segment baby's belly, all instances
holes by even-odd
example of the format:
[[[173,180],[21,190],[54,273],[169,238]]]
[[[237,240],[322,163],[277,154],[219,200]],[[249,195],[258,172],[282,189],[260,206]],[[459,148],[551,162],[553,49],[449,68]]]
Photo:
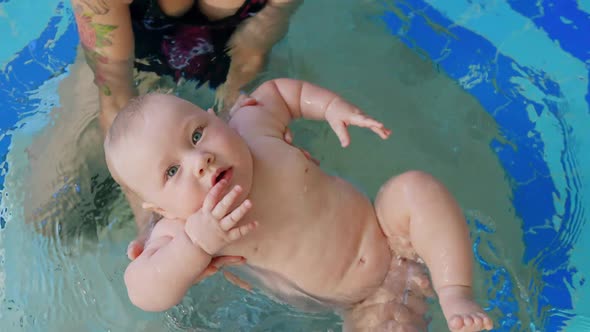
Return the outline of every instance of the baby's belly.
[[[267,290],[283,301],[303,309],[309,309],[310,300],[314,304],[320,304],[332,308],[337,307],[346,308],[366,298],[377,290],[382,284],[389,270],[392,255],[385,237],[378,224],[376,219],[362,221],[362,229],[356,238],[341,238],[340,240],[326,239],[326,245],[315,252],[293,250],[290,257],[283,260],[286,264],[270,265],[263,261],[260,266],[255,258],[247,261],[260,271],[269,271],[259,274],[261,283],[266,285]]]
[[[334,262],[344,257],[334,257],[334,261],[325,261],[324,264],[319,264],[314,268],[302,269],[305,274],[291,273],[286,270],[276,270],[254,264],[240,267],[243,277],[254,286],[263,290],[271,297],[305,311],[315,311],[351,308],[356,304],[372,296],[376,291],[382,287],[391,267],[392,256],[386,241],[379,228],[367,230],[356,256],[346,260],[350,262],[344,271],[339,271]],[[330,271],[322,271],[331,267],[336,270]]]
[[[245,256],[248,263],[257,268],[275,273],[280,277],[272,280],[286,279],[284,287],[277,287],[288,290],[291,284],[304,293],[324,302],[350,304],[358,302],[370,294],[381,285],[387,273],[392,258],[388,243],[380,227],[370,200],[351,185],[341,179],[321,175],[309,180],[304,179],[290,186],[290,190],[276,189],[271,201],[264,201],[263,206],[273,206],[272,213],[266,215],[268,208],[251,217],[259,220],[260,225],[256,231],[249,234],[248,239],[239,245],[231,246],[225,254]],[[297,189],[298,185],[310,188],[307,192]],[[299,190],[305,195],[298,195]],[[308,174],[314,173],[311,168]]]
[[[347,271],[342,274],[338,287],[334,291],[334,298],[346,304],[353,304],[364,299],[381,286],[386,276],[389,271],[392,254],[387,241],[379,226],[376,218],[373,222],[367,223],[363,238],[359,246],[358,254],[351,262]]]

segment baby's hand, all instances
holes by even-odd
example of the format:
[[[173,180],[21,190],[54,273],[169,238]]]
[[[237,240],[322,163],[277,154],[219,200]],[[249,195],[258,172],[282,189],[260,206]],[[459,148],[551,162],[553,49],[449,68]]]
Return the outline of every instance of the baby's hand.
[[[231,211],[229,210],[242,190],[240,186],[236,185],[233,189],[222,198],[221,197],[223,190],[227,185],[227,180],[220,180],[209,192],[205,198],[202,208],[196,213],[189,217],[185,225],[185,231],[194,244],[198,246],[207,253],[212,256],[230,243],[241,238],[255,228],[259,224],[255,221],[240,226],[236,226],[241,219],[248,211],[252,206],[251,202],[247,199],[236,208]]]
[[[325,115],[326,120],[337,135],[343,147],[349,146],[350,138],[347,130],[347,126],[352,125],[370,129],[384,140],[391,134],[391,130],[385,128],[383,124],[363,113],[360,109],[338,97],[338,98],[329,105]]]

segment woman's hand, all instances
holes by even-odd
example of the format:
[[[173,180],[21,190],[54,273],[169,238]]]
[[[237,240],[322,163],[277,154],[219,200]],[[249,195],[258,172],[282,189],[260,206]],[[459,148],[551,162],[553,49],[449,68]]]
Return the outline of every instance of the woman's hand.
[[[194,282],[197,283],[215,274],[225,266],[234,266],[244,264],[246,263],[246,258],[239,256],[219,256],[213,258],[211,262],[205,270],[200,274]],[[227,271],[223,271],[223,275],[228,281],[236,286],[248,291],[252,291],[252,286],[232,273]]]

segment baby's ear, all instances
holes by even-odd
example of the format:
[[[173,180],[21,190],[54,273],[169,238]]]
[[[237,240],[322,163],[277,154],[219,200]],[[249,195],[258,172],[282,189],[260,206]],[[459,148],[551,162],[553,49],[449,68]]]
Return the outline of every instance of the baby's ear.
[[[142,202],[142,208],[144,209],[160,215],[165,218],[170,219],[176,219],[176,217],[170,214],[166,211],[160,207],[152,203],[148,202],[144,202],[143,204]]]

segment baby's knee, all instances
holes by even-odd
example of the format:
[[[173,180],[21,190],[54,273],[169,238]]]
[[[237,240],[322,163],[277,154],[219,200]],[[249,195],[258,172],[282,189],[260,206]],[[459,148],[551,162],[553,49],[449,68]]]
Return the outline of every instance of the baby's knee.
[[[378,218],[383,221],[403,220],[407,222],[408,216],[418,209],[422,209],[428,206],[442,197],[448,197],[448,192],[443,184],[437,180],[431,175],[425,172],[412,170],[405,172],[390,179],[382,186],[375,200],[375,205]]]
[[[390,198],[393,194],[399,198],[403,198],[401,196],[411,195],[417,191],[435,185],[440,185],[440,183],[431,175],[425,172],[416,170],[410,170],[391,178],[379,189],[378,197],[385,196]]]
[[[416,170],[410,170],[398,175],[391,180],[395,182],[400,186],[407,189],[422,188],[427,185],[431,185],[438,182],[433,176],[428,173],[422,171]]]

